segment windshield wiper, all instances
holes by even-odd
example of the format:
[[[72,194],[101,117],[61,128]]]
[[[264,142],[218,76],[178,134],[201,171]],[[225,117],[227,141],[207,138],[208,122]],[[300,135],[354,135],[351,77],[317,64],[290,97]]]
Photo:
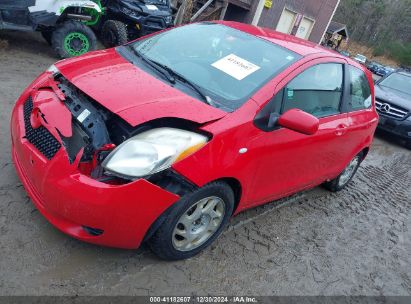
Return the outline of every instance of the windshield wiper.
[[[172,76],[168,70],[163,67],[162,66],[162,65],[148,58],[144,55],[135,49],[133,46],[129,45],[128,46],[133,52],[136,55],[148,65],[165,76],[170,83],[175,84],[176,82],[175,77]]]
[[[179,73],[175,71],[166,65],[160,63],[154,60],[150,59],[138,51],[133,47],[129,45],[133,52],[147,64],[164,75],[168,79],[170,83],[175,84],[176,82],[176,77],[182,82],[187,84],[195,90],[204,100],[208,104],[212,106],[217,107],[213,101],[208,95],[204,93],[202,89],[194,83]]]
[[[206,94],[198,85],[191,81],[181,74],[175,71],[166,65],[159,63],[155,63],[157,64],[184,83],[188,85],[194,89],[204,100],[206,103],[212,106],[217,107],[216,105],[211,98],[211,97]]]

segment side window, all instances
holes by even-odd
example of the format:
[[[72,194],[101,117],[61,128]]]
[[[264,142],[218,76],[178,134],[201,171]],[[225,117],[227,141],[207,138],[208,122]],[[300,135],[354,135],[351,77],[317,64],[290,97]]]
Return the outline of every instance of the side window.
[[[343,65],[335,63],[326,63],[324,64],[319,64],[309,68],[296,77],[286,86],[282,113],[294,108],[297,108],[309,113],[317,117],[321,117],[328,116],[340,113],[340,104],[343,88]]]
[[[350,74],[350,94],[349,99],[350,105],[352,110],[359,110],[363,109],[370,108],[372,104],[372,100],[371,91],[368,80],[366,76],[363,71],[353,66],[349,66]]]

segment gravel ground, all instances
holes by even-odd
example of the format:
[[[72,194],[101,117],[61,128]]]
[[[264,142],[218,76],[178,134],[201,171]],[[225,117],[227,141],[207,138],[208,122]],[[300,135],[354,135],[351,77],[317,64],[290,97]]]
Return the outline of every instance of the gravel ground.
[[[160,262],[146,247],[132,251],[103,248],[79,242],[57,231],[36,211],[17,178],[10,156],[9,122],[11,109],[19,94],[35,76],[45,69],[55,60],[52,52],[38,34],[10,33],[1,32],[0,39],[9,40],[9,47],[0,51],[0,135],[1,141],[0,168],[0,295],[139,295],[241,294],[266,295],[411,295],[411,152],[384,137],[377,137],[369,156],[348,188],[337,194],[318,188],[245,212],[234,218],[228,228],[213,246],[198,256],[189,260],[176,262]]]

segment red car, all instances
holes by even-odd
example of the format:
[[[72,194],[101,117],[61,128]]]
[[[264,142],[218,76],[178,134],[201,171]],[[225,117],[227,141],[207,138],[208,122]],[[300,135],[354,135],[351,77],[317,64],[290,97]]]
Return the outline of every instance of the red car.
[[[183,259],[195,255],[214,241],[232,216],[246,209],[322,184],[334,191],[340,190],[349,182],[369,150],[378,121],[374,103],[373,83],[370,73],[358,63],[306,41],[270,30],[232,22],[208,22],[188,25],[145,37],[126,45],[58,62],[37,78],[23,93],[17,102],[12,115],[11,126],[13,159],[21,180],[37,208],[57,228],[71,236],[91,243],[123,248],[137,248],[145,240],[159,257],[166,259]]]

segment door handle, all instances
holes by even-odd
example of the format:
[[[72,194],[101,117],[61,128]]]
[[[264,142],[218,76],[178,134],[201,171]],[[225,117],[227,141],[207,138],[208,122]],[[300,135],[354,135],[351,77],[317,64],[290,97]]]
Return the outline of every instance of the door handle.
[[[335,130],[335,134],[338,136],[342,136],[343,135],[347,132],[348,128],[348,126],[344,124],[341,124],[337,126]]]

